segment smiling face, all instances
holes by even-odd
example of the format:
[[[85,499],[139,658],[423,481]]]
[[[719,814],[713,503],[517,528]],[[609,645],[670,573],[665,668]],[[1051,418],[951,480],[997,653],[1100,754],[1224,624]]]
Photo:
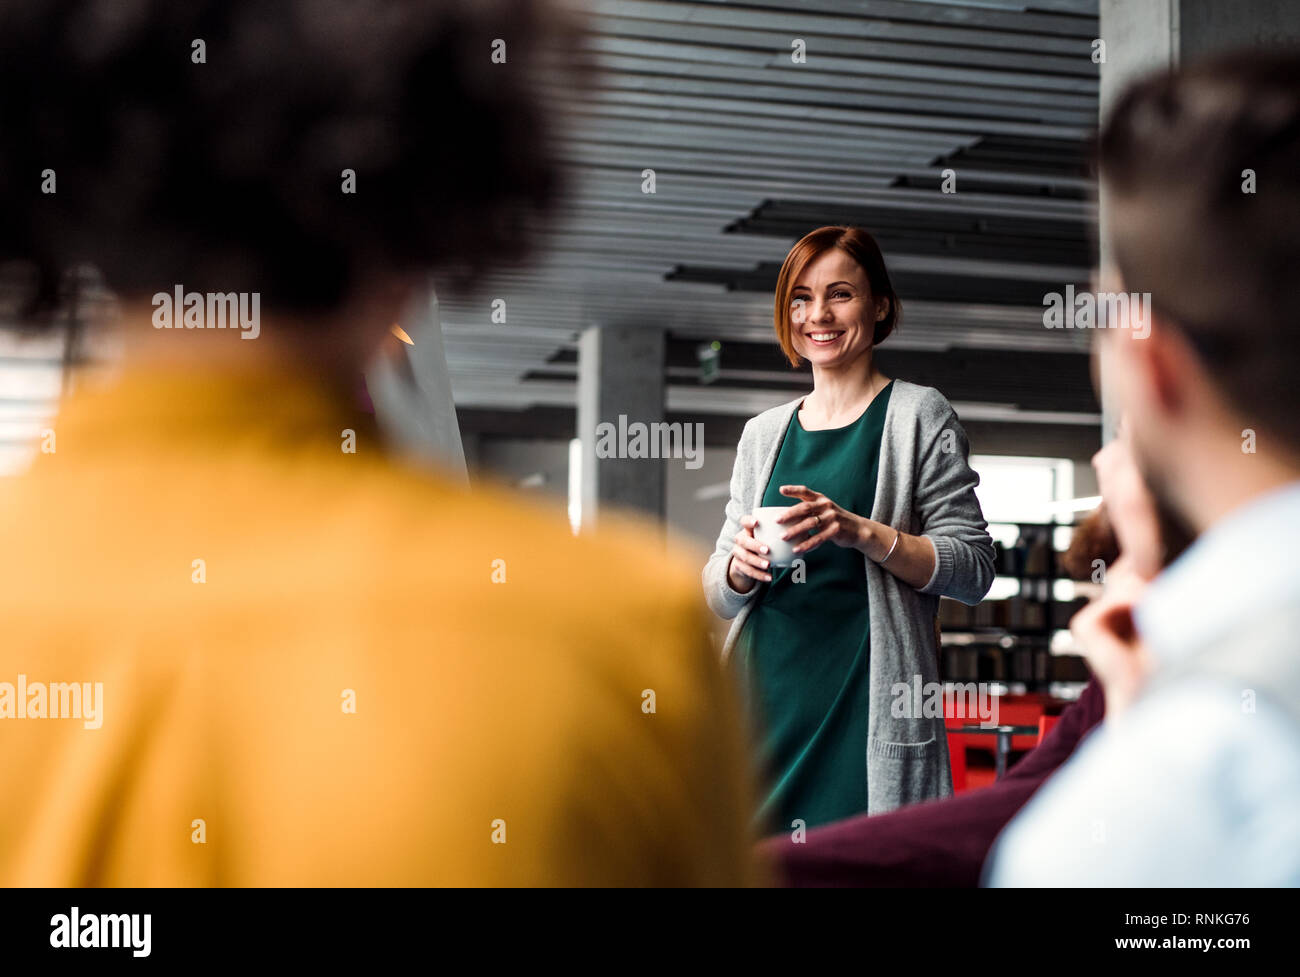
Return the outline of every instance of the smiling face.
[[[791,340],[796,352],[817,367],[830,367],[847,364],[856,360],[872,347],[876,323],[887,314],[888,300],[876,300],[872,293],[869,280],[863,269],[844,251],[834,248],[811,260],[798,277],[791,291]]]

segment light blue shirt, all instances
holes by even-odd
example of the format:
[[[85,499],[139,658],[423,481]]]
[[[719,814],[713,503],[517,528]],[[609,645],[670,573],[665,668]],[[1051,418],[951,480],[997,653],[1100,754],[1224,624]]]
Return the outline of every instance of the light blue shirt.
[[[1208,675],[1187,678],[1142,695],[1122,717],[1102,722],[1000,835],[985,867],[985,883],[994,886],[1300,886],[1300,721],[1269,697],[1259,696],[1252,712],[1243,708],[1241,687]],[[1150,586],[1135,609],[1136,626],[1159,668],[1220,641],[1260,611],[1300,600],[1300,481],[1260,496],[1230,513],[1207,531]]]

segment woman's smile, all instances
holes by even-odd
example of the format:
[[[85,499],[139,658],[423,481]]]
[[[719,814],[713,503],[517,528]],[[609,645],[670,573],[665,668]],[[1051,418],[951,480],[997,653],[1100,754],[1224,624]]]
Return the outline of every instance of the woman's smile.
[[[826,346],[833,345],[844,333],[844,331],[830,330],[807,332],[805,335],[811,342],[818,346]]]

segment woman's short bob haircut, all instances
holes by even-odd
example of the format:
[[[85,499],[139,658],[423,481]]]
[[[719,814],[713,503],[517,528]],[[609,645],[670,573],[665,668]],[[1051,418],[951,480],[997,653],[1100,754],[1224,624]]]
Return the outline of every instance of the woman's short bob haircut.
[[[800,276],[811,261],[825,253],[837,248],[851,257],[864,271],[868,279],[873,299],[887,299],[889,304],[888,312],[875,326],[872,345],[878,345],[898,327],[901,316],[900,303],[891,283],[880,248],[871,234],[861,228],[849,226],[824,226],[807,234],[792,247],[779,273],[775,294],[774,321],[777,337],[782,349],[793,366],[798,368],[803,362],[795,351],[792,338],[791,293]]]

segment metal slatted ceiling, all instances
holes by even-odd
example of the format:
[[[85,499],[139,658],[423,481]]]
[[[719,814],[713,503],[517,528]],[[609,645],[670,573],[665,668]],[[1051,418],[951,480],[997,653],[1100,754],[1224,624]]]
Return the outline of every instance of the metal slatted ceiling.
[[[807,382],[774,361],[770,371],[728,368],[746,346],[771,347],[771,290],[776,270],[794,240],[820,223],[860,223],[878,232],[902,293],[907,326],[888,343],[902,354],[943,358],[958,350],[1016,351],[1018,370],[984,377],[986,414],[1041,401],[1037,391],[1086,378],[1087,334],[1042,329],[1042,293],[1087,280],[1094,213],[1083,151],[1097,114],[1098,77],[1090,54],[1098,29],[1096,0],[1036,0],[1030,8],[1010,0],[747,0],[742,4],[711,0],[565,0],[590,16],[584,42],[604,69],[589,91],[549,92],[561,104],[563,125],[554,142],[574,189],[558,221],[541,236],[538,262],[487,278],[478,295],[441,302],[453,387],[465,426],[472,428],[476,410],[574,404],[572,372],[555,374],[553,361],[572,358],[578,331],[592,323],[667,328],[674,342],[723,339],[723,385],[698,386],[678,368],[669,372],[669,407],[715,414],[750,413],[775,399],[765,385]],[[943,168],[957,170],[958,193],[938,191]],[[806,42],[807,63],[794,65],[789,54],[795,37]],[[507,323],[491,323],[491,301],[506,300]],[[642,194],[642,170],[655,170],[656,193]],[[907,360],[913,371],[927,372],[924,360]]]

